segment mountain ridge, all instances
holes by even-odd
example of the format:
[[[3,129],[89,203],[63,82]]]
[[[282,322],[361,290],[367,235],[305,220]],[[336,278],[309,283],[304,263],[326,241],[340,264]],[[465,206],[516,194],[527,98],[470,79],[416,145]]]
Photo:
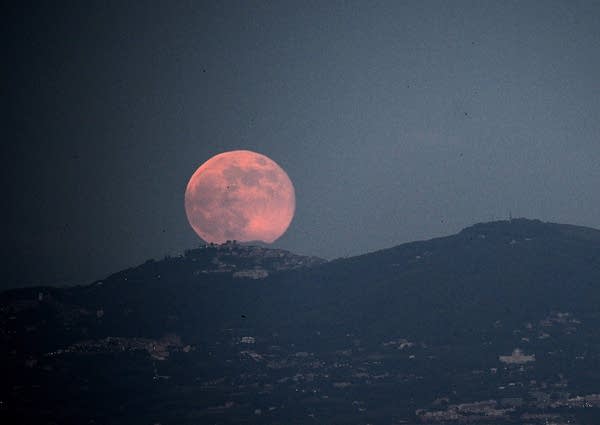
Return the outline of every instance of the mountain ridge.
[[[255,263],[257,259],[277,256],[285,257],[289,260],[298,262],[296,266],[284,267],[278,267],[271,272],[296,269],[302,267],[309,267],[329,263],[337,263],[370,256],[404,248],[451,238],[462,237],[472,237],[476,235],[485,235],[491,231],[497,236],[507,237],[512,235],[524,237],[539,236],[565,236],[578,240],[586,240],[600,242],[600,230],[585,226],[541,221],[537,219],[517,218],[478,223],[466,227],[454,234],[407,242],[390,247],[347,257],[340,257],[328,260],[316,256],[296,254],[288,250],[277,248],[270,248],[263,245],[248,244],[229,241],[223,244],[205,244],[198,247],[185,250],[183,254],[174,256],[168,255],[160,259],[152,258],[136,266],[112,273],[101,279],[85,284],[58,286],[39,285],[23,287],[15,287],[3,289],[0,293],[27,290],[35,291],[40,288],[64,288],[86,286],[97,284],[113,277],[136,269],[148,264],[166,262],[205,254],[217,256],[228,252],[234,255],[245,252],[247,258],[254,257]],[[214,270],[207,269],[209,273],[218,271]],[[249,266],[260,266],[260,264],[252,264]]]

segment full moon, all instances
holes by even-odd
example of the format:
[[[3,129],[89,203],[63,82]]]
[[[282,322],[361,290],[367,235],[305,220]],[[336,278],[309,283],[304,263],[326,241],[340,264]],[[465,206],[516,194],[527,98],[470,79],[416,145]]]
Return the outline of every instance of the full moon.
[[[287,174],[276,162],[261,154],[245,150],[237,150],[222,153],[214,156],[200,166],[191,177],[185,190],[185,209],[189,223],[196,233],[206,242],[223,243],[230,239],[242,242],[257,241],[272,243],[282,235],[288,228],[294,215],[295,207],[295,193],[293,185]]]

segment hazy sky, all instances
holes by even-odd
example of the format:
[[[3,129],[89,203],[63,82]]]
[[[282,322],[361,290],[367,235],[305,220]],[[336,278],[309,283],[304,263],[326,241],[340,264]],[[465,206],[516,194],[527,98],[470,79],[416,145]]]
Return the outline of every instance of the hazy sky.
[[[363,253],[409,241],[450,234],[476,222],[515,216],[600,227],[600,1],[419,1],[264,1],[69,2],[62,6],[55,1],[3,10],[3,98],[6,102],[2,142],[6,196],[3,287],[32,283],[84,283],[149,259],[179,253],[200,243],[184,216],[183,197],[188,177],[210,156],[231,149],[249,149],[268,155],[285,169],[296,187],[297,213],[287,233],[274,246],[329,258]]]

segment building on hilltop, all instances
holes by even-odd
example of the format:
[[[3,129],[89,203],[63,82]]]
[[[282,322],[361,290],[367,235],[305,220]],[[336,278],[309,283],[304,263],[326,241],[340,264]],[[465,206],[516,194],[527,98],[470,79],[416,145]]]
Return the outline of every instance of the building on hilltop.
[[[535,362],[535,355],[527,355],[523,353],[521,349],[517,348],[513,350],[512,355],[499,355],[499,359],[502,363],[509,364],[524,364],[530,362]]]

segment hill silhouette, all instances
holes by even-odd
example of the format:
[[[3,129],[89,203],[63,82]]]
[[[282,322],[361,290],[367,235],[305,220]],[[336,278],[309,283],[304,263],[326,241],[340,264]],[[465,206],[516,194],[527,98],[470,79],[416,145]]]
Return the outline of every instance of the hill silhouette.
[[[1,401],[2,423],[393,423],[540,423],[552,419],[584,424],[598,423],[600,404],[600,230],[522,219],[473,225],[452,236],[410,243],[355,257],[328,261],[282,251],[230,243],[187,251],[185,255],[145,263],[86,286],[67,288],[28,288],[1,293],[2,369]]]

